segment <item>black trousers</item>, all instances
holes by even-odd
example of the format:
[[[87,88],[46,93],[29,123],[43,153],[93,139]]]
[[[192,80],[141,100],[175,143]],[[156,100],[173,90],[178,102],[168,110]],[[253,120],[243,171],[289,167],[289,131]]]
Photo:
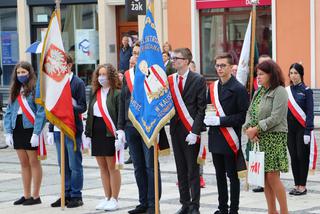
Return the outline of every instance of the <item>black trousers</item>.
[[[288,119],[288,148],[291,159],[291,165],[294,178],[295,186],[305,186],[306,184],[308,174],[309,166],[310,144],[306,145],[305,146],[303,138],[304,134],[305,128],[300,125],[297,121],[289,121]]]
[[[231,201],[230,208],[230,213],[237,213],[239,208],[240,187],[240,183],[237,172],[236,165],[236,160],[234,155],[222,154],[218,154],[212,153],[213,163],[215,167],[216,171],[216,176],[218,192],[219,210],[223,213],[228,213],[228,189],[226,175],[227,175],[230,181],[230,197]]]
[[[199,165],[197,162],[197,158],[200,147],[199,142],[194,145],[189,145],[185,140],[188,133],[181,122],[182,121],[178,121],[175,133],[171,133],[172,143],[178,177],[178,182],[180,197],[180,203],[184,206],[193,207],[198,209],[200,200],[200,184]]]

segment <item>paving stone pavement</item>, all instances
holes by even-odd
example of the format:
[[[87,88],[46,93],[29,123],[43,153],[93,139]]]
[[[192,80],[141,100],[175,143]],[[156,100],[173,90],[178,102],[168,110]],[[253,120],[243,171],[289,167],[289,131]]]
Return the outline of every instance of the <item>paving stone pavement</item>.
[[[20,171],[20,166],[14,149],[4,149],[0,150],[0,214],[6,214],[23,213],[23,214],[79,213],[83,214],[96,213],[106,213],[103,211],[96,211],[95,207],[99,200],[103,198],[103,191],[97,164],[94,158],[88,155],[83,155],[84,175],[84,184],[83,195],[84,207],[70,209],[66,208],[63,212],[60,208],[51,208],[50,204],[58,198],[60,193],[60,180],[56,157],[56,151],[54,146],[47,146],[48,150],[48,159],[42,162],[43,174],[43,178],[41,190],[41,196],[42,204],[28,207],[22,206],[13,206],[11,203],[22,195],[22,185]],[[173,154],[167,157],[159,157],[161,171],[162,187],[162,195],[160,203],[160,209],[162,214],[168,214],[175,213],[180,207],[178,190],[176,185],[177,179]],[[320,165],[318,161],[318,168],[314,175],[310,175],[308,179],[308,194],[300,197],[287,195],[289,209],[291,214],[320,214]],[[119,199],[120,209],[110,213],[119,214],[123,214],[137,205],[138,201],[138,192],[135,181],[133,167],[132,165],[125,165],[125,168],[121,171],[122,179],[122,184]],[[208,154],[208,159],[204,168],[204,177],[206,181],[206,188],[201,189],[201,205],[200,212],[205,214],[212,213],[217,209],[218,203],[218,196],[215,175],[215,171],[212,162],[211,154]],[[241,181],[241,185],[240,208],[239,213],[244,214],[256,214],[267,213],[267,207],[263,193],[256,193],[244,190],[244,181]],[[293,185],[293,181],[292,172],[281,174],[282,180],[288,192]],[[0,131],[0,145],[3,145],[4,141],[3,133]],[[318,142],[320,142],[320,132],[317,131]],[[207,136],[203,133],[203,140],[207,142]]]

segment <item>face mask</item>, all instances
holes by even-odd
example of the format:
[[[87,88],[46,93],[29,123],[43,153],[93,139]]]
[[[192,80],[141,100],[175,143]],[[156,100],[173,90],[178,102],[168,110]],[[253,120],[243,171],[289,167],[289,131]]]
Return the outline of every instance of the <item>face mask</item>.
[[[29,75],[20,75],[22,76],[17,76],[17,80],[22,84],[24,84],[28,81],[29,77]]]
[[[99,76],[98,78],[98,82],[99,82],[101,86],[105,86],[108,81],[106,76]]]

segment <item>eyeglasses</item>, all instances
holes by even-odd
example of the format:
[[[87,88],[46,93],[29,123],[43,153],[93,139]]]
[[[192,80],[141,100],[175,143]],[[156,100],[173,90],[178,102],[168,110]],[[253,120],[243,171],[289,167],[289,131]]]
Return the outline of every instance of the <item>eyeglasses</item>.
[[[172,57],[173,62],[174,61],[179,60],[177,59],[185,60],[187,58],[179,57]]]
[[[220,69],[218,68],[224,69],[228,66],[230,65],[224,64],[215,64],[215,68],[218,69]]]

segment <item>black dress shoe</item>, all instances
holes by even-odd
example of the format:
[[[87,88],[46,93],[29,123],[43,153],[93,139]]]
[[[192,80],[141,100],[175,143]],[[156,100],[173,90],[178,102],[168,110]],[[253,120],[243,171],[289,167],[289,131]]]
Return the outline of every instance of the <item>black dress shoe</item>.
[[[25,200],[22,204],[22,205],[26,206],[40,204],[42,203],[40,197],[39,197],[36,199],[35,200],[32,196],[31,198]]]
[[[258,187],[256,188],[255,188],[251,191],[256,192],[264,192],[264,188],[262,187]]]
[[[78,197],[73,197],[75,198],[71,198],[67,205],[66,204],[67,208],[74,208],[82,206],[83,204],[82,198]]]
[[[132,164],[133,163],[131,157],[132,156],[130,156],[127,161],[123,162],[126,164]]]
[[[136,209],[129,210],[128,213],[131,214],[137,214],[146,213],[147,209],[147,207],[142,205],[139,205],[134,208]]]
[[[55,202],[51,204],[51,207],[61,207],[61,198],[59,198],[59,199],[55,201]],[[68,198],[67,196],[65,199],[65,205],[67,206],[70,200],[69,196]]]
[[[293,195],[297,196],[306,195],[307,193],[307,189],[306,189],[303,191],[296,190],[294,194]]]
[[[227,210],[226,212],[218,210],[213,213],[215,214],[228,214]]]
[[[174,214],[188,214],[189,208],[190,207],[184,206],[183,206]]]
[[[15,203],[12,204],[16,205],[20,205],[23,204],[23,203],[26,199],[23,195],[21,198],[13,202]]]
[[[297,190],[298,189],[293,188],[289,193],[289,195],[294,195]]]
[[[190,208],[188,212],[188,214],[200,214],[199,209],[200,208],[192,207],[194,208]]]

